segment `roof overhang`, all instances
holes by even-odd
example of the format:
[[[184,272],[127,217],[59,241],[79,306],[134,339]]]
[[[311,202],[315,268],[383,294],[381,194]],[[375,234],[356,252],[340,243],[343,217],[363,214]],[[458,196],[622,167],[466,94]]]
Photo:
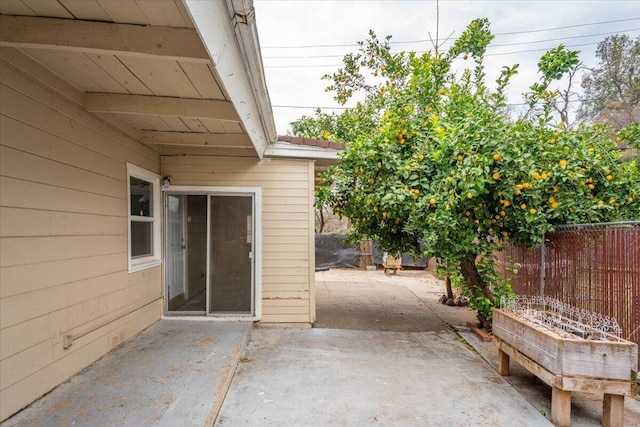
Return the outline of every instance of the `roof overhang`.
[[[200,153],[262,157],[269,143],[276,140],[272,110],[265,82],[252,2],[248,0],[211,1],[193,0],[168,0],[161,2],[103,2],[92,0],[70,3],[64,0],[41,2],[17,0],[10,2],[0,2],[0,53],[17,67],[29,64],[36,69],[46,69],[56,76],[67,99],[96,114],[138,141],[155,147],[162,153],[179,153],[196,147]]]
[[[268,144],[276,139],[276,132],[272,109],[265,81],[253,5],[251,0],[204,1],[200,0],[183,0],[202,41],[235,108],[259,156],[262,157]],[[229,46],[230,34],[235,34],[235,46]]]
[[[341,143],[319,139],[295,137],[287,135],[282,135],[277,138],[277,142],[270,145],[265,152],[265,157],[270,158],[287,158],[313,160],[315,164],[314,171],[316,187],[326,185],[322,180],[321,176],[328,167],[337,163],[339,153],[344,150],[344,145]]]
[[[265,157],[276,158],[291,158],[315,160],[317,164],[326,166],[334,164],[337,162],[337,154],[341,151],[336,149],[310,146],[296,145],[284,142],[278,142],[269,145],[265,152]]]

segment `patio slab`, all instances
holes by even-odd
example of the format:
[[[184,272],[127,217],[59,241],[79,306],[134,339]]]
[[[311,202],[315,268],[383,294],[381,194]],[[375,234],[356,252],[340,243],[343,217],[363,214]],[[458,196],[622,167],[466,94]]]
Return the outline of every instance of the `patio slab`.
[[[246,350],[216,422],[216,426],[419,426],[550,426],[549,421],[506,382],[476,353],[457,340],[454,332],[393,332],[316,329],[297,330],[255,328]]]
[[[2,423],[2,427],[17,426],[85,426],[89,427],[110,426],[196,426],[211,425],[221,404],[253,325],[249,323],[166,320],[161,320],[111,352],[79,373],[27,408]]]
[[[423,272],[402,272],[397,276],[384,276],[382,272],[335,271],[317,274],[319,298],[329,297],[330,311],[319,307],[319,326],[304,329],[291,325],[253,325],[249,323],[163,320],[151,326],[1,425],[6,426],[89,426],[289,426],[549,426],[550,388],[514,363],[511,377],[501,378],[495,370],[497,353],[493,344],[482,342],[463,325],[475,315],[466,308],[444,306],[437,301],[443,290],[442,284]],[[572,403],[572,424],[583,426],[599,426],[602,407],[601,396],[576,393]],[[629,397],[625,403],[626,425],[635,425],[640,417],[640,402]],[[350,304],[357,305],[343,330],[338,314]],[[367,299],[367,303],[353,299],[359,295]],[[352,285],[361,290],[353,294]]]
[[[352,269],[332,269],[316,273],[317,320],[314,324],[314,328],[407,332],[445,331],[447,327],[440,315],[440,311],[446,311],[450,318],[455,314],[458,318],[453,321],[452,325],[464,325],[466,321],[476,319],[475,313],[464,307],[449,307],[437,304],[437,300],[444,292],[443,282],[422,270],[402,270],[392,275],[385,275],[383,270],[367,271]]]

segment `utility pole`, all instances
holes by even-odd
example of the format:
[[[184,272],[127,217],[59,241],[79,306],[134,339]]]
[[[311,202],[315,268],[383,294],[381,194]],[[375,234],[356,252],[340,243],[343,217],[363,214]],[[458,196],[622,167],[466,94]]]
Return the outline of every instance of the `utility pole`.
[[[437,54],[439,50],[440,46],[444,45],[451,37],[454,33],[453,31],[441,44],[439,41],[439,23],[440,19],[439,6],[439,0],[436,0],[436,27],[435,42],[429,31],[428,35],[432,45],[435,53]]]

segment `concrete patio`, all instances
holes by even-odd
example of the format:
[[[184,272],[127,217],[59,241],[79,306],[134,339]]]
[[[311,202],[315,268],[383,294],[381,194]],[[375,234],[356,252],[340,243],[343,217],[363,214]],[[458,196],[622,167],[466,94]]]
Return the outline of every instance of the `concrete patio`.
[[[550,388],[517,366],[512,366],[512,376],[503,379],[495,372],[496,351],[491,343],[483,343],[463,325],[475,315],[466,308],[448,307],[436,302],[443,290],[442,283],[423,271],[401,271],[398,276],[386,276],[380,271],[333,270],[317,274],[318,320],[313,328],[228,322],[161,320],[5,422],[1,426],[256,426],[369,426],[549,426]],[[600,426],[601,396],[576,393],[573,400],[572,423],[582,426]],[[625,425],[632,426],[640,417],[640,402],[627,397],[625,404]]]
[[[163,320],[156,323],[131,340],[126,342],[25,409],[2,423],[2,426],[172,426],[203,426],[212,424],[221,405],[252,328],[251,323],[234,323]]]

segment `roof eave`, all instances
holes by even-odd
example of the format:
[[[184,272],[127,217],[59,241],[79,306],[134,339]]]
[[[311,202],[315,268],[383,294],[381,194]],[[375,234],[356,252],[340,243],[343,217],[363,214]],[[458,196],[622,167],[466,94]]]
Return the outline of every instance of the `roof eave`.
[[[227,0],[228,7],[242,54],[249,72],[250,81],[256,97],[261,114],[260,115],[266,132],[269,138],[268,142],[275,142],[277,137],[273,110],[266,82],[257,26],[254,5],[252,0]]]
[[[341,150],[320,147],[316,147],[297,145],[281,142],[277,142],[268,146],[265,152],[265,157],[272,158],[282,158],[305,159],[317,161],[325,165],[334,164],[337,162],[338,154]]]
[[[275,124],[263,70],[253,6],[250,0],[207,1],[197,0],[182,0],[216,69],[220,81],[234,106],[258,156],[262,158],[269,143],[276,140]],[[231,38],[234,44],[229,44]]]

